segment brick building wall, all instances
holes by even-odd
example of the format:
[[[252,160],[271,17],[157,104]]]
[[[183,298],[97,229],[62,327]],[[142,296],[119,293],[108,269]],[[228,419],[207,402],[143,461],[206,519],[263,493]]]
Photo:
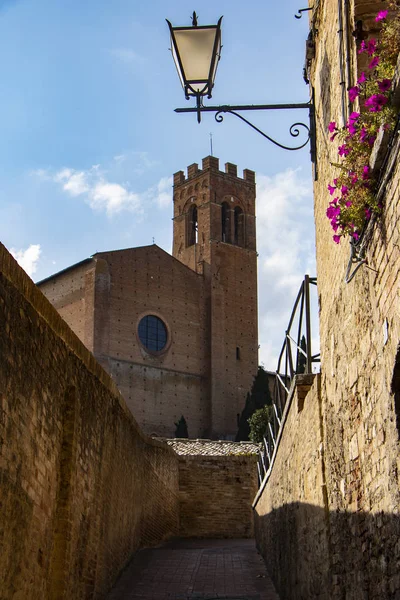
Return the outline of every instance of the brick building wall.
[[[255,213],[255,173],[247,169],[243,170],[243,178],[237,177],[237,166],[226,162],[225,172],[220,172],[218,158],[210,156],[203,159],[201,170],[196,163],[188,167],[187,178],[182,171],[174,174],[174,231],[173,254],[177,259],[203,275],[205,288],[209,296],[210,312],[210,376],[211,436],[216,437],[234,436],[237,431],[237,417],[243,409],[246,395],[250,389],[257,371],[258,352],[257,297],[257,267]],[[193,224],[193,207],[197,209],[197,230],[193,240],[190,239],[190,229]]]
[[[147,247],[100,253],[39,283],[39,287],[116,382],[128,405],[141,427],[149,434],[169,437],[175,435],[175,424],[183,414],[187,423],[190,437],[234,438],[237,431],[237,417],[241,412],[257,371],[258,359],[257,314],[257,263],[255,232],[255,176],[253,171],[245,170],[242,178],[238,177],[236,165],[227,162],[225,172],[219,171],[219,160],[213,156],[203,159],[202,170],[195,164],[188,167],[187,178],[182,171],[174,175],[174,213],[173,258],[155,245]],[[168,343],[161,352],[148,352],[138,337],[138,322],[147,315],[154,315],[162,320],[168,332]],[[195,205],[197,212],[195,229],[192,217]]]
[[[237,443],[233,442],[202,440],[186,440],[176,439],[167,441],[179,455],[179,507],[180,521],[179,536],[184,537],[209,538],[251,538],[254,534],[253,512],[251,506],[257,487],[257,453],[259,449],[257,444],[246,442]]]
[[[170,448],[143,435],[112,381],[41,293],[4,248],[0,246],[0,452],[1,507],[0,516],[0,597],[4,600],[20,598],[64,599],[104,598],[122,568],[139,547],[156,543],[178,532],[178,464],[176,456]]]

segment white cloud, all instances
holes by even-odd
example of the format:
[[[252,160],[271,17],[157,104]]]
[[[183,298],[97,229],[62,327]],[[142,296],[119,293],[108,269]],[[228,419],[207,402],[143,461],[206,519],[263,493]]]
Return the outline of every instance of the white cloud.
[[[25,250],[21,249],[17,250],[13,248],[10,249],[10,252],[17,261],[21,267],[25,270],[28,275],[31,276],[35,273],[37,269],[37,265],[41,252],[41,246],[38,244],[32,244]]]
[[[73,196],[78,196],[85,193],[90,191],[90,187],[87,182],[87,175],[84,171],[78,172],[74,171],[70,169],[64,169],[55,175],[54,180],[63,184],[63,189],[68,192]]]
[[[173,177],[165,177],[160,180],[156,186],[150,190],[150,193],[154,202],[162,209],[169,208],[172,203],[172,193]]]
[[[271,177],[261,175],[257,176],[257,230],[259,261],[259,327],[260,361],[270,370],[276,370],[278,356],[284,340],[285,332],[298,291],[305,274],[315,275],[315,252],[312,187],[310,179],[303,176],[300,170],[290,169]]]
[[[64,192],[73,197],[82,197],[85,203],[89,205],[94,211],[105,212],[109,218],[124,211],[131,212],[141,216],[150,206],[156,206],[162,209],[170,207],[172,199],[172,177],[162,177],[157,184],[141,192],[136,192],[131,189],[130,183],[118,181],[124,178],[127,171],[134,175],[140,174],[154,165],[145,152],[137,152],[129,154],[122,154],[114,156],[112,164],[109,170],[102,169],[100,165],[93,165],[89,170],[81,170],[65,167],[54,173],[49,170],[39,169],[31,173],[43,181],[52,181],[61,186]],[[109,171],[113,173],[111,177]]]
[[[141,199],[139,195],[128,191],[126,188],[119,184],[107,182],[106,180],[102,180],[97,183],[89,191],[89,206],[95,210],[105,210],[109,216],[111,216],[125,210],[138,213],[142,213]]]

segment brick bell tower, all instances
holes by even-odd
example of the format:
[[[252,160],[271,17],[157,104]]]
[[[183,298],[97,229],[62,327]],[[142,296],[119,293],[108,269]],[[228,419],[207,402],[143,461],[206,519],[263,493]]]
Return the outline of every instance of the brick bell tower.
[[[243,409],[247,393],[250,389],[258,366],[257,281],[257,266],[255,212],[255,172],[245,169],[242,178],[238,177],[236,164],[226,163],[224,172],[219,171],[219,160],[211,155],[202,160],[202,170],[195,164],[189,165],[186,178],[182,170],[174,175],[174,211],[173,256],[187,266],[203,276],[208,296],[210,331],[209,329],[210,433],[211,437],[233,439],[237,431],[237,417]]]

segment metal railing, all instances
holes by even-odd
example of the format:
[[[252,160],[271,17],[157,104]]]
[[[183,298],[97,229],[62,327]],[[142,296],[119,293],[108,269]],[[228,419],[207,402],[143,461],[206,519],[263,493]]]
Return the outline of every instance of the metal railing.
[[[305,275],[297,296],[286,331],[275,374],[274,389],[272,401],[272,418],[268,424],[267,430],[263,442],[258,463],[258,472],[260,484],[264,478],[272,461],[273,456],[282,422],[282,417],[295,375],[312,373],[314,364],[320,362],[320,353],[312,354],[312,338],[311,323],[312,319],[310,290],[313,285],[316,290],[317,278]]]

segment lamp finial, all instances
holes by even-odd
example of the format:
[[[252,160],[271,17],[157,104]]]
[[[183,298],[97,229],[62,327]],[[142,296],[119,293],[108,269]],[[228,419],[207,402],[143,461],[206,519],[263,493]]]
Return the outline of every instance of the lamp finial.
[[[193,11],[193,16],[191,17],[192,21],[192,25],[193,27],[197,27],[198,25],[198,20],[197,22],[198,17],[195,11]]]

